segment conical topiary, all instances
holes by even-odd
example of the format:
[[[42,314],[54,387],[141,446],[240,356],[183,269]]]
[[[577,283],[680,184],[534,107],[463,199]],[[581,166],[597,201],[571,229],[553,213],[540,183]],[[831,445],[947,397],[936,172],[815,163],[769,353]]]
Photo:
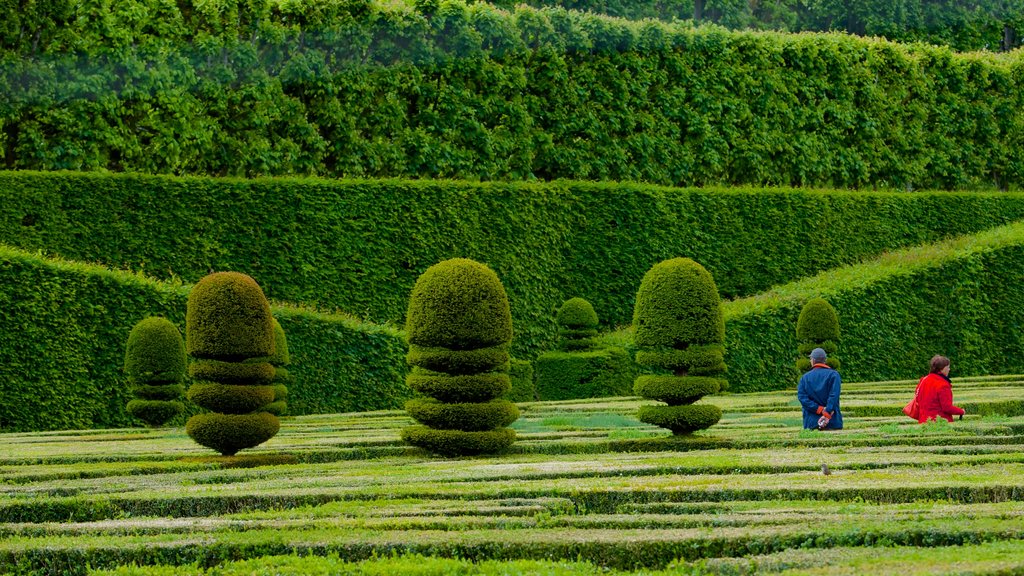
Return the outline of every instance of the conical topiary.
[[[194,361],[188,369],[195,382],[189,389],[188,396],[195,404],[212,411],[191,417],[186,426],[186,432],[198,443],[226,455],[233,455],[239,450],[259,445],[275,435],[280,425],[277,417],[264,410],[275,399],[274,368],[269,362],[247,360],[274,355],[273,325],[269,305],[259,285],[248,275],[232,272],[221,272],[204,277],[191,291],[187,304],[186,327],[186,347]]]
[[[825,350],[827,355],[826,364],[833,368],[838,370],[841,362],[834,355],[840,335],[838,316],[833,306],[821,298],[814,298],[807,302],[801,311],[797,323],[798,355],[796,366],[800,373],[806,372],[811,369],[811,363],[808,356],[813,349],[819,347]]]
[[[410,444],[444,455],[465,455],[500,451],[515,441],[515,431],[505,427],[518,418],[519,412],[514,404],[500,397],[510,389],[508,348],[512,337],[511,315],[507,295],[497,275],[487,266],[468,259],[450,259],[432,266],[419,277],[412,291],[406,322],[410,349],[406,360],[414,367],[407,379],[409,387],[429,397],[410,400],[406,405],[407,413],[423,425],[407,427],[402,432],[403,439]]]
[[[183,392],[181,382],[185,372],[186,362],[184,342],[177,327],[167,319],[160,317],[149,317],[136,324],[129,335],[126,347],[124,368],[136,398],[127,403],[127,411],[150,426],[161,426],[184,411],[184,405],[179,401]]]
[[[593,337],[597,335],[598,317],[592,305],[583,298],[575,297],[564,302],[557,312],[557,322],[559,326],[560,348],[565,351],[575,351],[588,350],[593,347]]]
[[[645,274],[637,294],[633,321],[638,364],[671,371],[672,375],[641,375],[634,382],[634,392],[640,396],[665,402],[668,406],[642,406],[638,412],[638,420],[669,429],[675,434],[686,434],[713,426],[721,417],[721,410],[715,405],[694,403],[705,395],[717,393],[726,386],[726,381],[719,377],[725,372],[724,353],[724,322],[719,294],[711,274],[696,262],[686,258],[676,258],[656,264]]]

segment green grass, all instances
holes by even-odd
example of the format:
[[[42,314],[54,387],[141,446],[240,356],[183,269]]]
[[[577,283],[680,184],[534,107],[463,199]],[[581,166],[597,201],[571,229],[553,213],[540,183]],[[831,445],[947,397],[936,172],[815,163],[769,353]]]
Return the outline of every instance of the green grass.
[[[193,444],[181,430],[103,430],[0,435],[0,573],[29,574],[470,574],[807,574],[1020,573],[1024,568],[1024,415],[969,415],[962,421],[921,426],[902,416],[852,416],[858,407],[897,408],[905,401],[907,382],[848,383],[843,401],[847,428],[828,434],[801,430],[791,391],[706,397],[725,411],[720,424],[686,441],[635,420],[636,407],[648,402],[635,398],[523,403],[517,427],[520,439],[506,455],[468,458],[438,458],[400,444],[398,433],[410,421],[403,413],[390,411],[286,418],[277,437],[237,459],[218,458]],[[1021,396],[1023,381],[1017,376],[955,380],[956,402],[999,405]]]

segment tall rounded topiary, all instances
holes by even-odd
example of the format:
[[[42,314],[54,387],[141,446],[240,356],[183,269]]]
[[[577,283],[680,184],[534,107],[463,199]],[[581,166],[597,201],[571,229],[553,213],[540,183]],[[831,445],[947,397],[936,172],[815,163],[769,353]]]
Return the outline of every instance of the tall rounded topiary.
[[[275,369],[273,383],[275,394],[273,402],[265,407],[264,410],[277,416],[281,416],[287,414],[287,403],[288,385],[291,379],[290,372],[286,367],[291,364],[287,344],[286,335],[278,320],[272,318],[275,345],[274,352],[267,360]]]
[[[572,351],[587,350],[593,347],[593,337],[597,335],[598,317],[592,305],[583,298],[575,297],[564,302],[557,312],[557,321],[559,326],[560,348],[566,351]]]
[[[633,322],[638,364],[671,371],[672,375],[641,375],[634,382],[634,392],[640,396],[665,402],[668,406],[641,406],[637,418],[647,423],[670,429],[675,434],[686,434],[712,426],[721,419],[721,410],[715,405],[693,403],[705,395],[717,393],[728,384],[720,376],[725,372],[724,353],[724,322],[719,294],[712,276],[701,265],[688,258],[676,258],[656,264],[644,276],[636,297]]]
[[[167,319],[160,317],[149,317],[136,324],[131,331],[127,340],[124,366],[135,398],[127,404],[127,411],[150,426],[161,426],[184,411],[184,405],[179,401],[183,392],[181,382],[185,372],[186,360],[184,343],[178,328]]]
[[[822,298],[814,298],[807,302],[801,311],[797,322],[798,356],[796,366],[799,372],[808,372],[811,368],[811,363],[808,356],[813,349],[819,347],[825,350],[827,355],[826,364],[833,368],[839,370],[840,362],[834,355],[840,335],[839,320],[834,307]]]
[[[274,334],[269,305],[259,285],[250,276],[232,271],[207,275],[191,291],[187,304],[186,327],[186,344],[189,355],[194,359],[188,370],[195,382],[189,389],[188,396],[195,404],[212,411],[191,417],[186,426],[186,432],[198,443],[226,455],[233,455],[239,450],[256,446],[273,437],[279,429],[278,418],[264,410],[275,399],[274,368],[269,362],[252,360],[271,356],[274,352]]]
[[[511,388],[508,370],[512,325],[508,298],[498,276],[487,266],[468,259],[450,259],[432,266],[419,277],[411,294],[406,323],[409,345],[407,360],[413,369],[406,380],[410,387],[428,397],[410,400],[406,405],[407,412],[422,425],[406,427],[401,434],[406,442],[440,454],[461,455],[495,452],[510,446],[516,440],[514,431],[505,427],[518,418],[519,412],[514,404],[500,397]]]

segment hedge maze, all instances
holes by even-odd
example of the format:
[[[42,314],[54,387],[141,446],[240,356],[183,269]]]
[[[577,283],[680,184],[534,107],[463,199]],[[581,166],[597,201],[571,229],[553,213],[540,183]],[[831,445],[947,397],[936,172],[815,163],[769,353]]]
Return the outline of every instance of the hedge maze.
[[[525,403],[515,424],[518,440],[502,457],[438,458],[403,443],[399,432],[412,421],[401,411],[293,417],[276,437],[232,460],[212,458],[177,429],[129,429],[0,435],[0,572],[84,574],[91,570],[131,574],[201,573],[216,564],[228,574],[280,568],[282,575],[358,562],[365,570],[405,567],[412,575],[474,569],[481,574],[588,574],[662,570],[698,574],[731,574],[753,567],[768,574],[790,570],[893,574],[942,572],[953,558],[958,569],[978,573],[1015,573],[1024,567],[1024,492],[1017,480],[1024,471],[1024,375],[953,380],[956,400],[969,411],[963,422],[919,426],[897,413],[913,389],[914,381],[845,384],[846,429],[832,433],[802,432],[792,392],[710,396],[699,401],[722,410],[721,422],[666,451],[648,440],[669,438],[666,430],[636,421],[637,398]],[[261,460],[291,455],[296,464],[260,467]]]

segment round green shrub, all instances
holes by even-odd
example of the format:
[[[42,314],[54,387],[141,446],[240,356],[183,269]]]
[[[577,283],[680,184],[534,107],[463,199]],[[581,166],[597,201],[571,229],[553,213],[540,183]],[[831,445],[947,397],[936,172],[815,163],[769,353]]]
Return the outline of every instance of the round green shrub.
[[[212,360],[201,360],[190,363],[189,368],[189,374],[195,380],[216,382],[224,384],[235,384],[258,385],[269,384],[275,380],[275,369],[269,362],[227,362]]]
[[[269,304],[258,284],[248,275],[235,272],[219,272],[204,277],[192,288],[187,301],[186,324],[186,344],[189,355],[195,358],[236,362],[251,358],[269,356],[274,353],[274,334]]]
[[[171,401],[179,399],[184,393],[184,387],[179,384],[168,384],[164,385],[136,385],[132,390],[134,395],[138,398],[143,400],[162,401]]]
[[[798,344],[798,353],[804,356],[808,356],[813,349],[820,347],[825,351],[827,355],[832,355],[837,351],[838,347],[835,341],[830,340],[817,343],[815,342],[803,342]]]
[[[426,372],[416,369],[407,376],[406,382],[411,389],[444,402],[485,402],[500,397],[510,390],[511,386],[510,376],[506,373],[496,372],[468,375],[450,375]]]
[[[472,260],[459,258],[444,261],[428,268],[417,280],[411,294],[406,320],[406,330],[410,344],[429,347],[441,347],[453,350],[472,350],[506,344],[512,339],[512,324],[509,303],[505,290],[498,277],[490,268]]]
[[[404,428],[401,432],[402,439],[409,444],[425,449],[431,452],[447,456],[473,455],[499,452],[511,446],[515,442],[516,436],[514,429],[500,428],[495,430],[472,432],[453,430],[434,429],[424,426],[412,426]]]
[[[248,414],[261,409],[275,399],[274,387],[267,385],[256,386],[219,384],[214,382],[196,382],[188,389],[188,399],[199,406],[215,412],[226,414]]]
[[[272,325],[274,340],[274,350],[267,361],[275,367],[286,366],[291,363],[288,349],[287,340],[284,330],[276,318],[272,318]]]
[[[796,362],[797,370],[802,373],[811,370],[812,366],[810,359],[806,357],[799,357]],[[834,370],[840,370],[841,363],[839,359],[832,357],[828,357],[824,363]]]
[[[708,404],[689,404],[691,405],[668,406],[640,406],[636,417],[643,422],[671,430],[675,434],[687,434],[714,426],[721,418],[722,412],[717,406]]]
[[[636,363],[645,366],[674,371],[686,371],[688,375],[717,374],[724,372],[726,368],[724,361],[725,348],[720,343],[702,346],[691,346],[685,349],[657,348],[647,348],[637,350],[635,359]]]
[[[441,372],[449,374],[474,374],[502,369],[507,369],[510,357],[507,344],[473,350],[451,350],[446,348],[428,347],[410,345],[406,361],[411,365],[437,372]]]
[[[276,416],[283,416],[287,415],[287,402],[283,401],[276,401],[269,404],[264,407],[262,411],[272,414]]]
[[[282,400],[286,399],[288,395],[288,389],[285,385],[279,384],[274,384],[273,386],[275,394],[274,395],[274,401]]]
[[[699,264],[688,258],[676,258],[658,263],[647,272],[641,282],[636,298],[633,321],[635,343],[639,347],[656,347],[685,349],[693,345],[723,344],[725,328],[720,299],[716,285],[710,273]]]
[[[284,385],[290,382],[291,378],[290,371],[285,367],[275,367],[273,382],[278,383]]]
[[[186,426],[186,433],[198,444],[213,449],[226,456],[233,455],[242,449],[254,447],[272,438],[279,431],[280,423],[277,417],[266,412],[259,412],[251,414],[229,414],[209,413],[199,414],[190,418]]]
[[[180,414],[184,411],[184,406],[181,402],[173,401],[134,399],[128,402],[126,409],[128,413],[150,426],[156,427],[164,424]]]
[[[485,431],[505,426],[515,421],[519,416],[519,411],[515,404],[507,400],[499,399],[478,403],[448,403],[430,399],[417,398],[407,401],[405,408],[409,415],[422,424],[438,429],[472,431]]]
[[[596,329],[598,325],[598,317],[591,303],[582,298],[576,297],[564,302],[557,312],[556,318],[560,327],[572,330],[583,330],[587,331]]]
[[[129,335],[126,346],[124,368],[127,375],[134,384],[178,383],[185,373],[186,361],[184,342],[178,328],[166,318],[158,317],[150,317],[142,320],[133,327]]]
[[[724,380],[719,378],[703,377],[681,377],[666,375],[641,375],[634,382],[634,392],[639,396],[664,402],[671,406],[690,404],[694,403],[705,395],[714,394],[720,391]]]
[[[818,343],[838,340],[840,336],[839,322],[837,313],[832,305],[822,298],[814,298],[807,302],[801,311],[797,323],[797,337],[800,341]]]

